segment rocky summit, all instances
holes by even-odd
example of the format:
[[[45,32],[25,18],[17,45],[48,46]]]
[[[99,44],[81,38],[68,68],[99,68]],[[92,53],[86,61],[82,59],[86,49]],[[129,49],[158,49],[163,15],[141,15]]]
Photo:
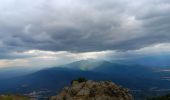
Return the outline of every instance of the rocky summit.
[[[73,81],[71,87],[66,87],[56,96],[51,97],[51,100],[134,100],[131,94],[130,94],[128,89],[122,88],[122,87],[117,85],[112,82],[108,81],[99,81],[101,82],[87,81],[83,82]]]

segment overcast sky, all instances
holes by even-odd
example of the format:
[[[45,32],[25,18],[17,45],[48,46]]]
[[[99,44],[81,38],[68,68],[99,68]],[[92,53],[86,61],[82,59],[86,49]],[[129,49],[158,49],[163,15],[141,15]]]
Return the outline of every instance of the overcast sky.
[[[0,67],[15,66],[50,66],[62,64],[67,63],[73,61],[84,59],[123,59],[130,55],[136,56],[141,55],[155,54],[162,53],[170,53],[170,0],[35,0],[0,0]]]

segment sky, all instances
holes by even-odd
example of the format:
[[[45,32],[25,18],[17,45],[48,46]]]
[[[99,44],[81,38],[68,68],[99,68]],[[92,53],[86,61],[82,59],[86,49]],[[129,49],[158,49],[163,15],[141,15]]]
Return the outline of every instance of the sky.
[[[35,0],[0,0],[0,67],[13,67],[17,66],[40,67],[46,67],[64,64],[67,63],[79,60],[90,59],[117,60],[124,59],[129,59],[143,56],[154,55],[166,55],[170,54],[170,0]]]

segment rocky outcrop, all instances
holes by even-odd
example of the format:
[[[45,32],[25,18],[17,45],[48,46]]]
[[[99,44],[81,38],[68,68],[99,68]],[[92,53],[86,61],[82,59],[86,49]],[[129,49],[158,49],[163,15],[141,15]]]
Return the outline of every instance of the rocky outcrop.
[[[51,97],[51,100],[133,100],[133,98],[131,94],[129,93],[128,89],[122,88],[122,87],[115,84],[109,81],[103,81],[99,82],[89,81],[83,82],[73,81],[71,87],[66,87],[56,96]]]

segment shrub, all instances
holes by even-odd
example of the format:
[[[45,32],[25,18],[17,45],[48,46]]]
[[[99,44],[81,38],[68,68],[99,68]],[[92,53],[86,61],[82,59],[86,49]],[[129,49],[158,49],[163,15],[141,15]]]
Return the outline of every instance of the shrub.
[[[71,84],[73,84],[73,82],[78,82],[79,83],[86,82],[88,80],[86,78],[82,77],[79,78],[71,81]]]

